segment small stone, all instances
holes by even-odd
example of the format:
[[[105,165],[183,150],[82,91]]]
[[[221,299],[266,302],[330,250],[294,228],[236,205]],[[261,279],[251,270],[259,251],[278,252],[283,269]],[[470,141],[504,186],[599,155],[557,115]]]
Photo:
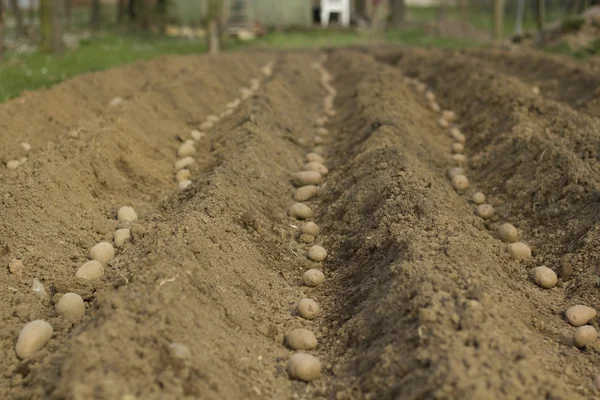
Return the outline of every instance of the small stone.
[[[49,296],[43,284],[36,278],[33,279],[32,288],[33,292],[35,293],[37,297],[45,301],[49,299]]]
[[[17,259],[13,259],[9,261],[9,272],[19,278],[23,278],[24,269],[24,265],[22,261]]]
[[[52,336],[53,332],[52,326],[47,322],[43,320],[35,320],[26,324],[20,331],[15,348],[17,356],[21,359],[30,358],[48,342]]]

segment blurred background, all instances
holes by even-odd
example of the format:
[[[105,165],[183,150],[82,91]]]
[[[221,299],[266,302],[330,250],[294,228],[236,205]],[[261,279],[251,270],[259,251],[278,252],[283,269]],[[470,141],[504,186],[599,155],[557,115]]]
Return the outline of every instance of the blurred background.
[[[531,46],[580,58],[597,57],[600,52],[600,0],[0,0],[0,102],[16,96],[21,90],[47,86],[79,73],[99,70],[161,55],[227,51],[243,48],[291,48],[395,43],[408,46],[461,48],[484,46]]]

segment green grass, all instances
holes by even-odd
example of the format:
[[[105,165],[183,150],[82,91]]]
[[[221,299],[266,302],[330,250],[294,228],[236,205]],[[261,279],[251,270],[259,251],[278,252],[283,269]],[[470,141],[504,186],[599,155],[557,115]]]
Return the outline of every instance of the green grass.
[[[21,91],[51,86],[68,78],[82,73],[105,70],[109,68],[126,64],[139,60],[147,60],[165,54],[187,54],[205,52],[205,42],[173,39],[157,36],[142,35],[138,36],[120,36],[111,34],[81,42],[79,48],[61,56],[50,56],[37,52],[20,56],[9,56],[0,66],[0,102],[18,96]]]

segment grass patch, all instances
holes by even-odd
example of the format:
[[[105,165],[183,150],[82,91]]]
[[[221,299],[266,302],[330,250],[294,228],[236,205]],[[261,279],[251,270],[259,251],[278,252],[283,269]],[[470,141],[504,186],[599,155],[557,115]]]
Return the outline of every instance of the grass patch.
[[[51,56],[36,52],[28,55],[8,57],[0,66],[0,101],[5,101],[18,96],[21,91],[51,86],[68,78],[82,73],[99,71],[133,62],[139,60],[147,60],[165,54],[187,54],[204,52],[206,48],[204,42],[174,39],[151,35],[120,36],[113,34],[109,34],[102,37],[83,41],[78,48],[61,56]]]

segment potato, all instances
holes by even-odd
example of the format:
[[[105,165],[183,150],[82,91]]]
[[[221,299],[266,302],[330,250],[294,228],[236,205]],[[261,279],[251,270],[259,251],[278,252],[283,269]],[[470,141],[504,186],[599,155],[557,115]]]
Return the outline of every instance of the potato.
[[[292,178],[293,185],[299,186],[314,185],[318,185],[322,183],[322,175],[317,171],[301,171],[294,174]]]
[[[546,289],[549,289],[553,287],[557,284],[557,276],[555,272],[551,269],[545,266],[541,266],[539,267],[533,268],[531,273],[533,281],[539,286]]]
[[[504,223],[497,230],[500,240],[506,243],[513,243],[517,241],[518,239],[518,232],[517,230],[512,224],[508,223]]]
[[[429,104],[430,109],[435,112],[438,113],[441,111],[441,107],[439,105],[436,101],[430,101]]]
[[[196,141],[200,140],[206,136],[207,135],[203,132],[196,130],[192,130],[191,135],[192,139]]]
[[[466,176],[461,174],[457,174],[451,178],[451,183],[453,188],[457,191],[462,191],[467,189],[469,185],[469,182]]]
[[[254,91],[257,91],[260,87],[260,80],[256,78],[252,78],[250,82],[250,89]]]
[[[300,328],[292,331],[286,335],[286,341],[289,347],[295,350],[309,350],[313,349],[317,347],[317,339],[313,332],[306,329]]]
[[[493,207],[491,205],[487,204],[482,204],[477,206],[475,210],[475,214],[484,219],[488,219],[492,217],[494,215],[495,211]]]
[[[289,215],[294,218],[300,219],[301,220],[310,218],[313,214],[311,209],[307,206],[301,203],[295,203],[290,207],[289,211]]]
[[[438,120],[438,124],[443,128],[448,128],[450,125],[447,120],[441,118]]]
[[[123,206],[118,210],[117,215],[117,217],[118,221],[123,222],[132,222],[137,220],[138,219],[137,215],[135,211],[132,207],[128,206]]]
[[[113,259],[115,255],[115,252],[112,244],[107,242],[100,242],[92,247],[90,250],[90,258],[99,262],[103,263],[103,264]]]
[[[191,156],[196,153],[196,149],[195,147],[192,143],[188,142],[184,142],[180,147],[177,152],[177,156],[180,157],[186,157]]]
[[[436,97],[434,93],[431,91],[429,90],[425,92],[425,96],[427,100],[432,102],[433,101],[437,98]]]
[[[472,202],[478,205],[485,203],[486,197],[483,193],[479,192],[477,192],[472,195]]]
[[[323,136],[327,136],[329,134],[329,130],[325,128],[321,127],[322,128],[318,128],[316,131],[317,134]]]
[[[209,121],[215,123],[219,122],[219,117],[215,115],[210,115],[206,117],[206,121]]]
[[[318,245],[314,245],[309,249],[308,253],[308,257],[311,261],[320,262],[325,260],[327,256],[327,251],[323,247]]]
[[[180,169],[176,174],[176,181],[179,182],[186,180],[190,180],[189,179],[191,176],[191,171],[188,169]]]
[[[191,359],[191,352],[188,346],[184,344],[175,342],[169,344],[169,352],[172,358],[178,359],[181,360],[187,360]]]
[[[303,281],[306,286],[313,287],[319,286],[321,284],[325,281],[325,277],[322,271],[315,269],[310,269],[305,272],[304,273],[302,277]]]
[[[464,169],[460,167],[452,167],[448,172],[448,176],[451,180],[454,176],[459,175],[464,175]]]
[[[293,197],[296,201],[300,202],[307,201],[314,197],[318,194],[318,190],[317,186],[311,185],[307,185],[296,189],[296,190]]]
[[[532,87],[532,91],[535,95],[539,95],[540,93],[540,88],[536,86],[534,86]]]
[[[191,185],[192,181],[190,180],[183,180],[178,182],[178,189],[180,190],[184,190],[189,186]]]
[[[326,113],[328,116],[332,116],[332,117],[336,115],[337,114],[335,110],[331,109],[327,109],[326,112]]]
[[[461,164],[465,164],[466,162],[466,157],[462,154],[453,154],[451,158],[453,159],[451,160],[460,165]]]
[[[87,262],[80,266],[76,272],[75,277],[79,278],[92,281],[97,279],[104,275],[104,269],[103,264],[95,260]]]
[[[185,157],[181,159],[177,161],[176,160],[175,167],[176,171],[186,168],[188,169],[196,165],[196,162],[194,158],[190,157]]]
[[[79,320],[84,316],[85,312],[85,304],[81,296],[75,293],[65,293],[59,300],[55,305],[55,309],[58,315],[62,316],[63,318],[68,319]]]
[[[291,378],[297,379],[305,382],[309,382],[320,378],[321,372],[321,365],[319,360],[314,356],[304,353],[297,353],[292,356],[288,362],[287,371]]]
[[[306,154],[306,159],[310,162],[324,163],[324,158],[318,154],[313,152]]]
[[[322,176],[326,176],[328,173],[328,169],[322,163],[316,162],[310,162],[304,165],[304,170],[307,171],[315,171],[319,172]]]
[[[304,298],[299,301],[297,306],[299,315],[303,318],[310,320],[315,319],[320,313],[320,308],[318,304],[313,300],[308,298]]]
[[[513,260],[521,260],[528,259],[532,256],[530,247],[526,244],[521,242],[511,243],[507,245],[507,250]]]
[[[200,124],[199,129],[202,131],[206,131],[212,129],[214,126],[214,122],[210,121],[205,121]]]
[[[22,141],[21,146],[25,152],[29,152],[30,151],[32,147],[29,143],[23,142]]]
[[[319,234],[319,229],[316,223],[312,222],[306,222],[301,225],[300,230],[299,228],[300,233],[310,235],[316,238]]]
[[[455,142],[454,144],[453,142],[451,149],[453,153],[458,154],[463,153],[464,151],[464,146],[463,144],[459,142]]]
[[[30,358],[33,354],[45,346],[52,336],[53,332],[52,326],[47,322],[43,320],[35,320],[26,324],[21,330],[18,337],[15,350],[18,357],[22,359]]]
[[[130,229],[119,229],[115,231],[113,240],[114,244],[115,247],[119,248],[123,247],[125,243],[130,241],[131,240],[131,236]]]
[[[584,305],[577,305],[573,306],[566,310],[565,315],[569,323],[573,326],[578,327],[587,324],[591,319],[595,318],[597,313],[595,309]]]
[[[253,95],[253,91],[251,89],[242,87],[244,88],[240,88],[240,96],[242,100],[245,100],[249,98]]]
[[[313,140],[315,145],[319,145],[324,143],[324,139],[321,137],[317,135],[316,137],[315,135]]]
[[[448,110],[444,110],[442,113],[442,118],[446,120],[451,123],[455,121],[457,117],[454,111]]]
[[[8,161],[6,164],[7,169],[11,170],[15,170],[16,169],[20,166],[20,162],[17,160],[10,160],[12,161]]]
[[[597,340],[598,334],[596,330],[593,326],[586,325],[578,328],[576,330],[573,337],[575,345],[580,348],[584,348],[586,345],[591,344]]]
[[[231,110],[237,108],[241,103],[240,99],[236,99],[226,105],[226,109],[230,109]]]
[[[454,127],[450,129],[450,133],[452,137],[456,142],[463,143],[463,145],[466,141],[466,138],[464,134],[462,134],[460,130],[458,128]]]

